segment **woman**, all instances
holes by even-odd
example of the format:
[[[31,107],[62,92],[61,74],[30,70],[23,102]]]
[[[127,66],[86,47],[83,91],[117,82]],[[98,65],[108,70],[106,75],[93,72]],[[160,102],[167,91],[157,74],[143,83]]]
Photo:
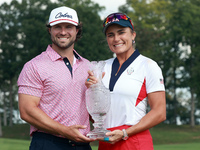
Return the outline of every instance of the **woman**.
[[[106,117],[105,127],[112,132],[105,133],[110,138],[99,139],[99,150],[153,150],[153,144],[151,135],[149,129],[165,120],[166,118],[166,108],[165,91],[161,69],[159,67],[156,62],[140,54],[134,47],[136,35],[131,19],[126,15],[122,13],[114,13],[107,16],[103,24],[103,31],[106,37],[107,42],[111,51],[116,54],[116,58],[113,58],[106,60],[106,64],[104,68],[105,74],[103,78],[103,82],[106,87],[110,89],[111,95],[111,107]],[[85,84],[88,88],[97,82],[92,73],[89,70],[89,75]],[[149,103],[151,109],[147,114],[147,103]]]

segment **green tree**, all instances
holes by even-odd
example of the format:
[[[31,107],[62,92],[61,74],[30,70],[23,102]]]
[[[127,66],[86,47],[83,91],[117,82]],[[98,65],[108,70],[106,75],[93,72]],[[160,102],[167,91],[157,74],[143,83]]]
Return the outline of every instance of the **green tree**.
[[[51,44],[50,36],[46,30],[46,24],[48,20],[51,10],[59,6],[65,5],[66,6],[71,7],[77,10],[79,18],[79,20],[83,22],[83,37],[76,44],[75,49],[83,56],[91,60],[100,60],[110,58],[112,55],[110,51],[106,48],[104,40],[105,37],[101,31],[102,27],[101,24],[102,22],[98,14],[103,8],[98,5],[90,0],[59,0],[58,2],[54,3],[48,0],[23,0],[20,2],[16,0],[12,0],[10,4],[5,3],[0,6],[0,72],[0,90],[3,94],[2,103],[4,103],[2,107],[5,107],[4,112],[5,116],[10,113],[9,120],[9,124],[12,125],[13,113],[13,109],[17,109],[17,101],[16,97],[17,91],[17,84],[16,84],[18,76],[23,66],[26,62],[42,52],[45,51],[48,44]],[[4,121],[8,119],[6,118]]]
[[[167,120],[171,123],[176,123],[177,116],[183,116],[179,114],[187,114],[182,112],[184,111],[187,112],[187,109],[183,109],[181,105],[178,101],[177,93],[177,89],[184,88],[190,88],[191,96],[191,120],[194,125],[194,113],[197,108],[193,105],[197,102],[197,97],[200,90],[198,83],[199,79],[198,77],[199,71],[198,67],[199,61],[199,50],[198,52],[199,44],[199,29],[198,27],[200,18],[198,13],[199,7],[199,1],[195,0],[187,0],[189,1],[181,0],[154,0],[150,1],[144,0],[127,0],[127,4],[120,7],[120,11],[127,13],[132,19],[134,23],[135,29],[137,34],[136,41],[137,44],[136,47],[141,53],[148,56],[153,59],[157,61],[159,65],[162,69],[165,80],[167,104]],[[191,53],[187,53],[186,49],[184,49],[188,44],[191,48]]]
[[[17,21],[18,17],[14,15],[19,13],[15,10],[13,6],[17,3],[17,1],[13,1],[10,6],[5,3],[1,6],[0,10],[1,25],[0,29],[1,37],[0,35],[1,46],[0,44],[1,51],[0,56],[1,60],[0,66],[2,75],[1,76],[1,87],[6,88],[2,91],[5,92],[9,92],[9,99],[10,109],[8,114],[10,114],[10,118],[9,125],[12,126],[12,120],[13,108],[14,96],[15,94],[13,88],[14,90],[14,85],[16,74],[16,70],[18,70],[19,64],[15,62],[19,61],[17,59],[19,48],[19,46],[20,42],[18,33],[19,29],[19,25]],[[4,106],[6,106],[5,102],[7,101],[4,97]]]
[[[177,2],[182,6],[178,9],[182,11],[179,22],[180,26],[183,30],[182,32],[183,40],[182,42],[186,45],[190,45],[190,51],[185,59],[185,63],[184,68],[185,70],[184,75],[185,73],[183,85],[185,87],[189,87],[190,93],[191,93],[190,110],[190,124],[193,128],[195,125],[195,111],[200,107],[197,105],[200,100],[199,99],[200,87],[199,83],[200,81],[199,76],[200,72],[199,67],[200,62],[199,60],[200,56],[200,52],[199,50],[200,46],[199,42],[200,38],[199,34],[200,30],[198,26],[200,25],[200,16],[199,12],[200,6],[200,2],[197,0],[192,0],[188,1],[181,1]]]

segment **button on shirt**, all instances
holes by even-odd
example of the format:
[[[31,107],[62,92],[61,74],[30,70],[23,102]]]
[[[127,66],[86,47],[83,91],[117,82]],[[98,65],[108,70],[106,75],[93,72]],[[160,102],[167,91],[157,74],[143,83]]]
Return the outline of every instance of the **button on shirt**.
[[[88,61],[82,57],[74,50],[74,53],[77,58],[73,65],[72,74],[71,73],[60,55],[52,49],[50,45],[49,45],[46,50],[25,64],[19,76],[18,81],[18,86],[19,88],[18,93],[28,94],[33,96],[40,97],[40,102],[38,107],[54,120],[62,124],[67,126],[74,125],[86,125],[88,129],[80,130],[81,133],[85,135],[89,132],[90,128],[89,121],[89,115],[86,108],[85,95],[86,88],[85,81],[88,75]],[[30,133],[39,130],[32,126],[31,126]]]

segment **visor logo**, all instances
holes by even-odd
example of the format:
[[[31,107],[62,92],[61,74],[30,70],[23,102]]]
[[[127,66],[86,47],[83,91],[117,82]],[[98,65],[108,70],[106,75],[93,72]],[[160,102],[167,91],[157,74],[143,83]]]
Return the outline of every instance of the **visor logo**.
[[[108,24],[112,22],[116,22],[120,20],[117,18],[113,18],[112,20],[107,23]]]

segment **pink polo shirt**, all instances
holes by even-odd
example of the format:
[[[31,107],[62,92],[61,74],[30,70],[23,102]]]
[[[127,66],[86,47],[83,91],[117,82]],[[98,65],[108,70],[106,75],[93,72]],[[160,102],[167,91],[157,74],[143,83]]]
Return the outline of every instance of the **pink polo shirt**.
[[[18,85],[19,89],[18,93],[21,93],[35,96],[40,98],[40,102],[38,107],[43,110],[46,114],[56,121],[62,124],[67,126],[74,125],[86,125],[88,129],[80,130],[81,133],[85,135],[89,132],[90,128],[89,121],[89,115],[86,108],[85,95],[86,88],[85,81],[88,75],[87,70],[88,72],[88,60],[83,58],[74,50],[75,55],[77,58],[72,67],[72,71],[73,77],[60,55],[52,49],[50,45],[49,45],[46,50],[25,64],[19,76],[18,81]],[[30,133],[39,130],[31,125]]]

